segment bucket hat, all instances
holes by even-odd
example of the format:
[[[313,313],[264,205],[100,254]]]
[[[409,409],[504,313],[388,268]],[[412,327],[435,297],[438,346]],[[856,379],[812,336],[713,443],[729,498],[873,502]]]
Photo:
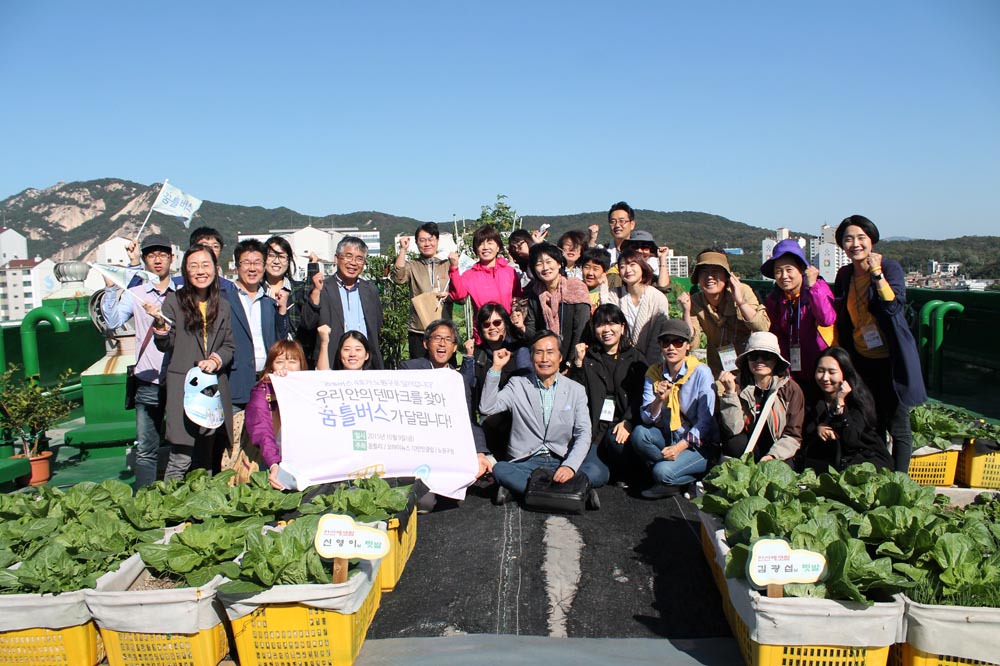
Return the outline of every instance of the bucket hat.
[[[786,239],[777,243],[773,249],[771,257],[761,267],[761,274],[765,277],[774,279],[774,264],[776,260],[784,256],[789,255],[798,260],[800,270],[804,271],[810,264],[806,258],[802,248],[796,240],[790,239]]]
[[[701,267],[706,266],[717,266],[723,268],[727,274],[727,279],[731,275],[731,271],[727,257],[724,253],[711,250],[705,250],[697,255],[696,260],[696,264],[692,270],[691,277],[692,282],[698,283],[698,274]]]
[[[790,367],[789,362],[782,356],[777,336],[771,332],[763,331],[752,332],[749,338],[745,351],[739,355],[737,362],[741,367],[748,362],[748,355],[754,352],[767,352],[772,354],[779,360],[779,364],[775,369],[777,373],[782,373]]]
[[[644,230],[633,230],[629,238],[622,245],[623,249],[636,248],[646,245],[651,245],[654,251],[658,247],[651,232]]]

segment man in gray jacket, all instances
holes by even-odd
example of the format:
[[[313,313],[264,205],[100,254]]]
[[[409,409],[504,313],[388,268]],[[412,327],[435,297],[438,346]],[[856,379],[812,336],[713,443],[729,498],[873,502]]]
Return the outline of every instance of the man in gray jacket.
[[[499,484],[495,504],[504,504],[515,496],[519,498],[524,496],[532,470],[542,467],[555,469],[553,481],[564,484],[578,474],[588,474],[586,460],[591,441],[591,425],[585,387],[559,374],[562,361],[559,336],[550,330],[540,330],[531,340],[533,373],[526,377],[513,376],[503,390],[498,390],[501,370],[510,358],[509,350],[501,349],[494,351],[492,366],[485,379],[480,405],[480,414],[487,415],[510,411],[513,417],[508,451],[511,461],[497,462],[493,468],[494,477]],[[594,509],[600,505],[593,490],[588,500]]]

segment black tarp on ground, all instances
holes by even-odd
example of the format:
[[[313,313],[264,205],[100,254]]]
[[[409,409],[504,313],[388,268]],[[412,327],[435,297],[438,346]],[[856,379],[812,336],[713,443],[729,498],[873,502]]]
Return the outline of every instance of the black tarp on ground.
[[[419,516],[417,544],[397,588],[384,595],[367,639],[444,636],[458,634],[494,634],[549,635],[548,604],[542,565],[547,553],[543,540],[547,515],[525,511],[514,504],[496,508],[488,501],[493,489],[474,488],[460,505],[443,499],[434,513]],[[731,636],[722,612],[720,600],[700,548],[696,508],[683,498],[649,501],[628,495],[621,487],[600,488],[602,510],[568,518],[578,530],[584,544],[580,562],[581,578],[565,627],[569,637],[606,638],[666,638],[677,639]]]

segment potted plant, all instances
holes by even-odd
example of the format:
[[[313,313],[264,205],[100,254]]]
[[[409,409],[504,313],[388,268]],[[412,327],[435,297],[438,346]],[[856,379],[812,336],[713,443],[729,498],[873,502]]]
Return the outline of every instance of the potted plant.
[[[12,364],[0,376],[0,415],[3,419],[3,424],[19,442],[22,450],[20,456],[27,457],[31,461],[32,472],[29,484],[41,485],[50,479],[50,459],[53,453],[43,447],[45,431],[70,413],[70,405],[62,396],[61,391],[69,372],[61,377],[55,385],[48,389],[42,388],[34,378],[17,377],[18,367]]]

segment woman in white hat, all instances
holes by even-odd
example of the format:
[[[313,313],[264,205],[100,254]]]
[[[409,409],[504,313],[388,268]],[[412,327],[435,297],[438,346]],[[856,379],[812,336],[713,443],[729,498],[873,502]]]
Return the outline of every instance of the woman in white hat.
[[[750,337],[745,352],[738,357],[739,383],[733,372],[723,372],[718,379],[722,389],[720,397],[719,417],[723,455],[739,458],[752,451],[755,461],[775,459],[790,460],[801,446],[805,404],[802,389],[789,374],[790,363],[782,356],[777,336],[769,332],[753,332]]]

